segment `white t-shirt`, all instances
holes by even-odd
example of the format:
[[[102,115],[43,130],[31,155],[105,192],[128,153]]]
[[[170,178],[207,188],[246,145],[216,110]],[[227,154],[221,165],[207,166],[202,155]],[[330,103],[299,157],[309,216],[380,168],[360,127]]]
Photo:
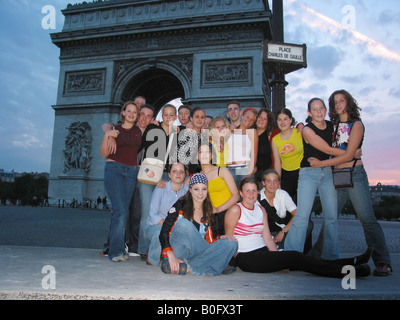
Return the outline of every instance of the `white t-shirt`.
[[[277,214],[280,218],[282,218],[286,217],[287,211],[291,212],[297,209],[297,207],[291,197],[285,190],[281,189],[277,189],[273,201],[273,205],[276,210]],[[266,199],[265,192],[264,194],[265,188],[264,188],[259,192],[260,196],[260,201]],[[277,224],[281,227],[284,227],[284,225]]]
[[[234,134],[236,133],[231,134],[227,141],[229,153],[228,154],[228,164],[234,162],[251,161],[251,157],[252,143],[248,135],[251,130],[247,130],[245,135],[239,134]]]

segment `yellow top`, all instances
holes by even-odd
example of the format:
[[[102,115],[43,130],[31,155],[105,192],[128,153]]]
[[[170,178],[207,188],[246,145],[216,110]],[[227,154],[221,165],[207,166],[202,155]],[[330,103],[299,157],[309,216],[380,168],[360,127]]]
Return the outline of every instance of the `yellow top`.
[[[288,140],[282,140],[280,134],[278,134],[272,139],[278,149],[279,154],[282,164],[282,169],[289,171],[293,171],[299,169],[301,162],[303,158],[303,143],[301,134],[298,130],[294,129],[292,135]]]
[[[218,177],[214,179],[208,181],[208,190],[210,198],[212,205],[216,208],[223,204],[227,201],[232,197],[232,195],[225,181],[225,180],[220,177],[220,168],[218,168]]]
[[[226,142],[224,142],[224,147],[222,152],[219,151],[218,144],[213,141],[210,141],[214,149],[216,157],[216,165],[222,167],[226,167],[227,165],[227,161],[229,153],[228,152],[228,146]]]

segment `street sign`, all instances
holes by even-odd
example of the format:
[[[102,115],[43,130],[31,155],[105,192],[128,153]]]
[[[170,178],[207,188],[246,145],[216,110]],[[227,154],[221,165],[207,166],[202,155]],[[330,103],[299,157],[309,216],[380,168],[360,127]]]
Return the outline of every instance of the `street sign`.
[[[307,67],[306,50],[306,44],[300,45],[284,43],[278,43],[266,41],[264,44],[263,57],[263,62],[269,65],[278,65],[285,70],[285,74],[303,68]]]

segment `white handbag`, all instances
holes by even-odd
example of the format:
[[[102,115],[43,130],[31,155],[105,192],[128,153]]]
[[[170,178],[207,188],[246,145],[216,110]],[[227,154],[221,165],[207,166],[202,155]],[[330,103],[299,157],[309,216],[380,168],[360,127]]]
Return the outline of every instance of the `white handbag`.
[[[157,159],[148,157],[143,160],[140,166],[137,178],[139,182],[146,184],[152,185],[156,185],[162,178],[163,173],[166,161],[172,145],[173,139],[173,133],[171,133],[169,138],[169,142],[164,161]]]

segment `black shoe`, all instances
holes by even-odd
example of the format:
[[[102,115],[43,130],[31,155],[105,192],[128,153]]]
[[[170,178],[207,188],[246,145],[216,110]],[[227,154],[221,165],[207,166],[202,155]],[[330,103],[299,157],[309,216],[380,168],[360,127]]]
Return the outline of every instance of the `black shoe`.
[[[387,276],[392,274],[393,270],[390,264],[384,263],[379,263],[376,267],[373,274],[376,276]]]
[[[369,247],[366,251],[366,252],[361,255],[355,257],[354,261],[354,265],[360,265],[368,263],[374,250],[374,248],[373,247]]]
[[[109,247],[104,247],[102,251],[100,253],[101,256],[108,256],[109,251]]]
[[[361,265],[355,265],[356,275],[356,277],[365,277],[369,276],[371,272],[370,268],[368,264],[363,264]]]
[[[171,271],[168,258],[166,258],[162,260],[161,265],[161,269],[164,273],[169,274],[171,274]],[[179,274],[180,275],[185,275],[187,272],[187,264],[183,262],[184,263],[180,263]]]
[[[227,275],[225,274],[230,274],[236,271],[236,267],[229,265],[222,271],[222,274]]]
[[[148,256],[147,252],[146,254],[140,254],[141,259],[142,261],[146,261],[148,257]]]

